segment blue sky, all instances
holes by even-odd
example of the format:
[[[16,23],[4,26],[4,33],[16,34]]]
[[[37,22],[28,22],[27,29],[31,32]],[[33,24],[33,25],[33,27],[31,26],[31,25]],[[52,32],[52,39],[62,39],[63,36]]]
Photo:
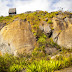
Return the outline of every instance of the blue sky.
[[[72,0],[0,0],[0,16],[3,15],[3,16],[7,16],[8,14],[9,8],[16,8],[17,10],[18,15],[19,14],[24,12],[29,11],[41,10],[51,12],[52,11],[56,11],[62,8],[63,8],[64,11],[68,11],[66,10],[71,11],[72,11]]]

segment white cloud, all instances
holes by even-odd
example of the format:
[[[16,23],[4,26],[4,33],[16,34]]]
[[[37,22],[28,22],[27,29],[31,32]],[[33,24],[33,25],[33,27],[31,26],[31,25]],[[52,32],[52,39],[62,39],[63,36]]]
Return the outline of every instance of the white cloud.
[[[9,4],[14,5],[11,7],[16,7],[18,15],[20,13],[22,13],[28,11],[42,10],[45,11],[51,12],[52,11],[59,10],[60,6],[62,9],[63,7],[65,11],[66,10],[72,11],[72,3],[71,5],[72,1],[72,0],[58,0],[60,1],[56,0],[6,0],[2,1],[4,2],[0,1],[0,16],[3,15],[5,16],[8,15],[8,11],[10,7],[7,6],[7,4],[11,5]],[[11,3],[11,1],[12,1],[12,2]],[[54,3],[53,4],[53,2],[54,2]]]
[[[16,6],[17,10],[17,13],[19,13],[27,11],[31,11],[40,10],[45,10],[43,11],[48,10],[50,10],[49,5],[50,7],[51,3],[50,0],[48,3],[48,0],[32,0],[32,2],[27,2],[23,5],[22,3],[19,7],[20,2],[17,2],[15,6]]]
[[[58,9],[63,8],[64,11],[68,11],[66,10],[71,11],[72,11],[72,0],[61,0],[59,1],[55,4],[52,6],[55,7],[55,10],[60,10]]]
[[[0,0],[0,16],[4,15],[4,16],[8,15],[9,6],[8,8],[6,5],[7,1],[6,3],[2,3]]]

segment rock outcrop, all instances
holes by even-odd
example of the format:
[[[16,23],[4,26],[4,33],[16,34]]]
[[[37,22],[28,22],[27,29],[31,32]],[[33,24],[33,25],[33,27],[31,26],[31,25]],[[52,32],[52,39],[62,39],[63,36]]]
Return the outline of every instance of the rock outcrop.
[[[17,19],[13,21],[13,22],[6,26],[2,28],[2,30],[0,32],[0,50],[2,54],[7,52],[15,55],[18,53],[23,53],[25,50],[26,53],[30,53],[33,49],[35,44],[35,37],[34,37],[32,32],[31,31],[31,27],[29,23],[26,21]]]
[[[57,18],[53,18],[52,22],[53,20],[53,27],[54,29],[52,37],[54,41],[55,42],[59,45],[67,48],[71,48],[72,46],[72,23],[71,18],[65,18],[64,20],[62,19]]]
[[[56,14],[57,13],[50,13],[52,14],[45,12],[45,13],[41,11],[39,14],[39,12],[37,13],[38,12],[33,13],[33,15],[29,13],[26,13],[26,15],[23,14],[15,16],[16,17],[11,17],[11,21],[8,20],[10,20],[7,16],[6,20],[5,17],[3,21],[2,19],[0,25],[0,31],[1,29],[0,34],[0,55],[7,52],[8,53],[10,53],[16,55],[17,53],[21,53],[20,54],[24,52],[25,51],[27,53],[31,53],[33,49],[34,48],[36,43],[38,40],[42,35],[43,34],[45,34],[47,37],[47,39],[52,38],[54,42],[56,42],[58,45],[63,46],[67,48],[71,48],[72,46],[72,14],[65,12],[67,13],[64,13],[60,12]],[[52,52],[51,49],[53,50],[52,47],[50,50],[47,46],[46,48],[46,52]],[[54,49],[54,51],[56,51],[55,48]],[[44,19],[43,17],[44,15]],[[23,19],[25,20],[22,20]]]
[[[58,17],[53,17],[52,20],[53,24],[47,24],[47,22],[43,21],[41,23],[39,27],[49,38],[52,37],[54,42],[55,42],[59,45],[67,48],[71,48],[72,46],[72,18],[68,18],[68,17],[63,18],[63,16],[61,15],[56,16]],[[52,29],[53,27],[53,31]]]
[[[42,21],[39,27],[42,31],[44,31],[45,34],[49,37],[51,37],[52,31],[50,26],[51,25],[46,23],[48,22]]]

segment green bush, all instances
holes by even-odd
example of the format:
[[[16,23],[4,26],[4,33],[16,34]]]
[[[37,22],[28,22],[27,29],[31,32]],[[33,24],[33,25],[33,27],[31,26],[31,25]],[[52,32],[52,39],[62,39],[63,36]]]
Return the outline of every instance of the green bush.
[[[12,70],[17,70],[15,71],[20,70],[25,66],[23,65],[26,65],[25,59],[23,58],[12,56],[14,55],[5,54],[4,56],[0,56],[0,72],[16,72]]]
[[[38,59],[35,55],[33,56],[28,59],[28,57],[25,61],[25,58],[21,56],[22,57],[14,57],[13,55],[9,55],[7,54],[3,56],[0,56],[0,72],[18,72],[22,70],[22,69],[26,69],[27,72],[50,72],[61,69],[67,67],[71,66],[72,64],[72,55],[68,55],[68,57],[63,55],[61,56],[56,57],[55,59],[45,60],[44,59],[46,58],[41,59],[41,55],[44,53],[38,53],[37,57],[38,56],[40,55],[39,61]],[[40,48],[36,48],[35,52],[37,52],[39,49]],[[46,56],[45,54],[44,57]],[[35,56],[35,59],[34,57]]]
[[[7,71],[8,67],[6,66],[6,62],[5,62],[3,57],[0,56],[0,72],[4,72]]]
[[[70,57],[66,58],[66,57],[62,59],[64,60],[51,60],[47,61],[45,60],[35,61],[31,63],[31,64],[27,66],[27,69],[26,67],[27,72],[52,72],[56,70],[58,70],[62,68],[67,67],[70,65],[71,61],[70,59],[72,59]]]
[[[41,37],[40,37],[38,41],[39,43],[43,43],[46,42],[45,38]]]
[[[41,47],[45,45],[46,45],[46,40],[47,36],[43,33],[42,32],[38,39],[37,43],[39,43],[39,47]]]
[[[47,23],[49,24],[51,24],[54,23],[50,20],[49,19]]]
[[[23,68],[23,66],[22,65],[14,64],[11,66],[10,67],[10,72],[18,72],[22,70]]]
[[[56,47],[58,49],[62,48],[58,45],[58,44],[54,42],[52,38],[50,38],[47,40],[47,44],[51,47]]]

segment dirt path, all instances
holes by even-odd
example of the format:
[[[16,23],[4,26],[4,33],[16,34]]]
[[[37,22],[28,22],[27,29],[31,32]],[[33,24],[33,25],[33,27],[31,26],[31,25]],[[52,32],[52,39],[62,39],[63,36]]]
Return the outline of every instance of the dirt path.
[[[57,72],[72,72],[72,65],[71,67],[60,70],[58,71],[54,71]]]

